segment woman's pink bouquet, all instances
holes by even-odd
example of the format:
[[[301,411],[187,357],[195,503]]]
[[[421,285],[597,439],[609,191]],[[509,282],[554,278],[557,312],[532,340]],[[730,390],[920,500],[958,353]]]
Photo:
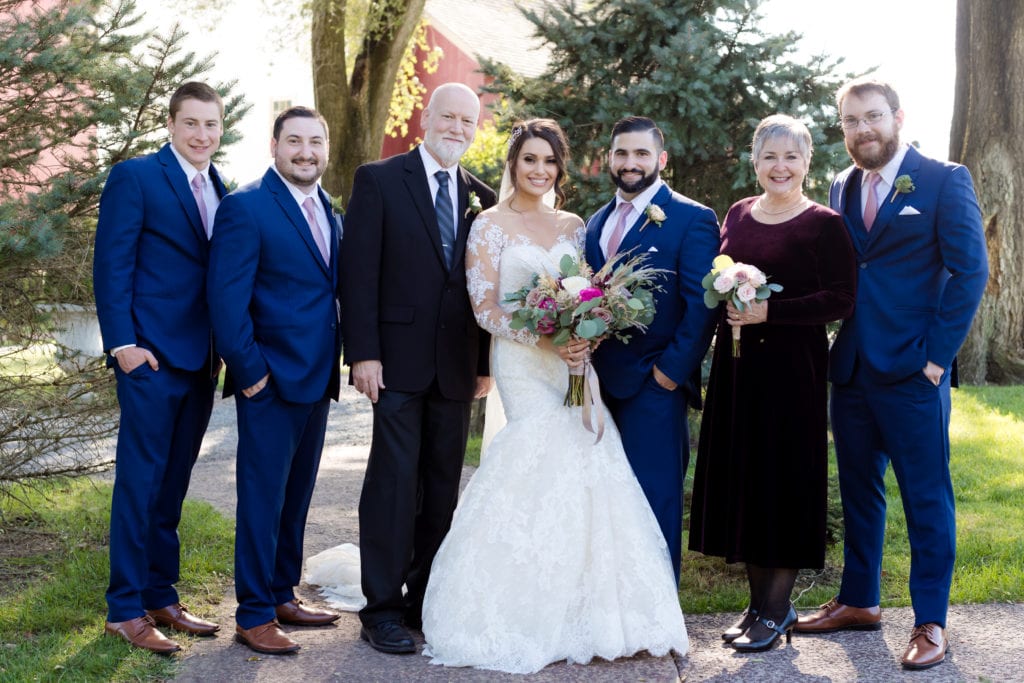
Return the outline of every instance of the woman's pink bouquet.
[[[705,289],[704,302],[708,308],[715,308],[723,301],[731,302],[738,310],[743,311],[752,301],[762,301],[768,299],[773,292],[782,292],[783,286],[776,283],[768,283],[768,277],[759,268],[747,264],[734,262],[729,256],[723,254],[716,257],[713,262],[711,271],[703,278],[702,285]],[[740,341],[741,327],[732,326],[732,357],[740,357]]]
[[[628,344],[630,329],[645,330],[654,318],[655,310],[653,291],[661,289],[656,282],[663,270],[643,265],[644,255],[627,258],[624,254],[612,259],[595,273],[583,258],[564,255],[560,261],[558,274],[540,273],[534,275],[530,285],[505,295],[504,301],[520,303],[520,308],[513,311],[510,327],[514,329],[526,329],[539,335],[549,335],[555,345],[565,345],[573,337],[590,341],[592,349],[600,341],[612,335]],[[570,371],[570,385],[564,401],[567,406],[584,406],[584,386],[583,371],[578,376]]]

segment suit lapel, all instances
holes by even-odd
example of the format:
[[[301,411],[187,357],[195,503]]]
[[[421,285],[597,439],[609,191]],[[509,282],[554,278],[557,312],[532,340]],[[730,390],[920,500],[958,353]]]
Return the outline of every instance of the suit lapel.
[[[453,263],[458,265],[463,259],[469,232],[475,217],[469,210],[469,194],[470,180],[468,172],[460,166],[457,172],[458,182],[457,231]]]
[[[623,252],[635,249],[646,235],[646,230],[651,228],[651,225],[645,225],[648,221],[648,217],[645,211],[634,223],[628,233],[625,235],[619,248],[619,252]],[[667,184],[662,185],[649,204],[662,207],[668,202],[671,192]]]
[[[209,174],[214,186],[215,191],[218,199],[222,199],[228,192],[226,186],[220,177],[219,173],[213,164],[211,163],[209,167]]]
[[[273,195],[276,202],[290,222],[312,257],[326,277],[331,278],[332,273],[323,259],[310,231],[309,225],[298,204],[285,184],[273,169],[269,169],[264,177],[264,183]]]
[[[426,172],[418,148],[406,153],[405,170],[405,184],[413,200],[414,205],[421,218],[421,224],[426,231],[435,251],[436,256],[444,268],[445,261],[435,209],[426,176]]]
[[[606,262],[603,250],[601,249],[600,242],[602,229],[615,205],[615,201],[612,200],[594,214],[590,222],[587,227],[586,246],[586,254],[588,262],[594,270],[598,270],[604,266]]]
[[[157,156],[163,168],[163,172],[184,210],[191,224],[196,235],[205,246],[209,241],[199,213],[199,209],[186,175],[177,159],[172,151],[169,143],[160,149]]]
[[[896,192],[895,182],[880,205],[875,222],[868,236],[868,244],[874,242],[887,228],[890,222],[902,209],[908,198],[906,194]],[[916,180],[920,164],[921,155],[911,146],[907,151],[897,173],[897,178],[903,175],[909,175],[912,182]]]

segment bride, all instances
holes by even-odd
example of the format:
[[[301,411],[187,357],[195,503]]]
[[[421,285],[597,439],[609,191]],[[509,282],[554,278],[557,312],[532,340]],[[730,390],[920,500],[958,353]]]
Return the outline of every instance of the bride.
[[[561,204],[567,145],[563,132],[552,119],[532,119],[513,128],[506,165],[513,193],[479,216],[472,227],[467,248],[467,275],[477,321],[494,336],[491,367],[508,422],[494,439],[459,503],[453,524],[432,565],[423,608],[424,653],[436,664],[477,667],[514,673],[531,673],[559,660],[586,664],[595,656],[610,660],[646,650],[657,656],[688,651],[688,641],[668,551],[655,518],[625,456],[617,430],[606,414],[607,432],[599,443],[582,427],[580,409],[562,406],[568,369],[549,339],[509,327],[511,309],[501,305],[504,295],[530,283],[534,272],[557,274],[560,257],[580,254],[585,233],[580,217],[548,206],[542,199],[553,188]]]

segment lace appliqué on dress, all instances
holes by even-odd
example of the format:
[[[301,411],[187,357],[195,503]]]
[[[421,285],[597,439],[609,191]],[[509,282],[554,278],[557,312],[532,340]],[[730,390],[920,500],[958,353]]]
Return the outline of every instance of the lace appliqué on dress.
[[[502,302],[506,294],[529,284],[533,275],[542,269],[557,275],[558,262],[567,247],[581,251],[586,228],[579,227],[571,237],[560,235],[550,250],[536,244],[523,234],[514,234],[502,227],[485,215],[481,215],[473,222],[467,243],[467,287],[478,324],[493,335],[504,337],[520,343],[535,346],[538,342],[538,336],[528,330],[514,330],[510,328],[511,314],[518,304]],[[531,248],[520,258],[504,261],[507,251],[520,247]]]

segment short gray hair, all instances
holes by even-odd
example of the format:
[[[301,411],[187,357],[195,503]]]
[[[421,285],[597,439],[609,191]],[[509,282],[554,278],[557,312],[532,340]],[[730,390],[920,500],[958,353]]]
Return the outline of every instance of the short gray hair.
[[[774,114],[763,119],[757,127],[754,133],[751,145],[752,161],[756,161],[766,141],[778,137],[786,137],[796,142],[802,155],[810,163],[813,148],[812,137],[807,126],[800,121],[790,116],[781,114]]]

